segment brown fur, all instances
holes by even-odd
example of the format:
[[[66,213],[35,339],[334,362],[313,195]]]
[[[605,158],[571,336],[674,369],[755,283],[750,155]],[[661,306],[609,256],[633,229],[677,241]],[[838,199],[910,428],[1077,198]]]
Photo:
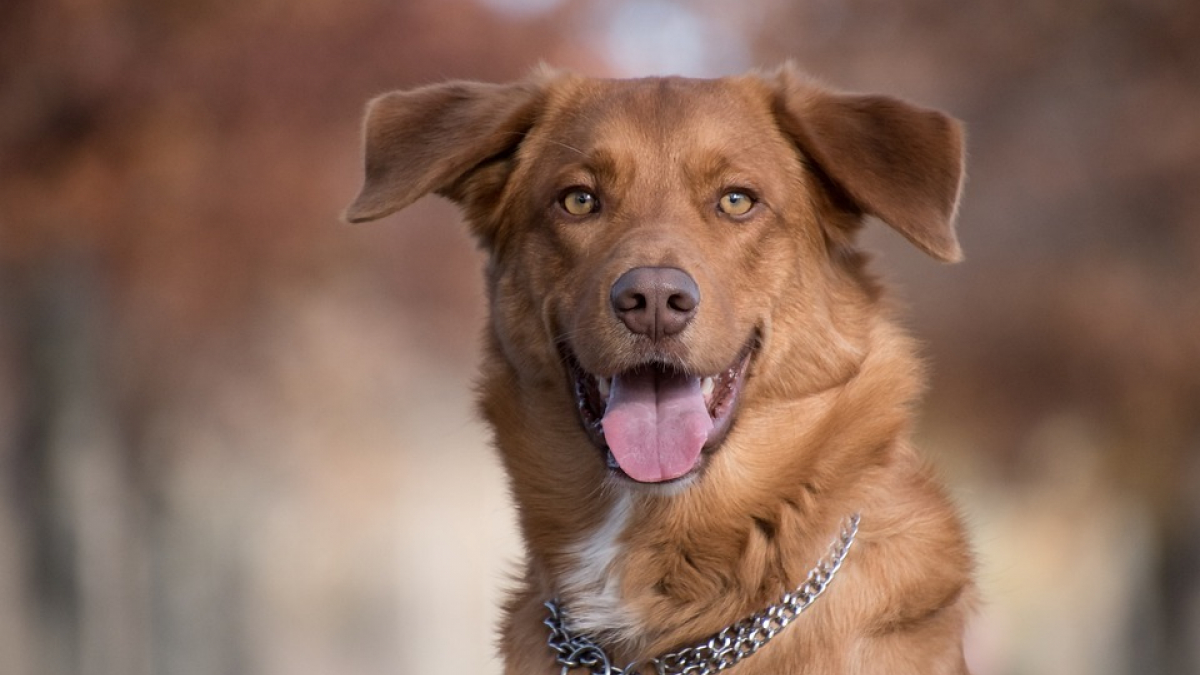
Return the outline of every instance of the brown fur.
[[[491,315],[480,389],[482,407],[509,476],[528,555],[519,586],[507,605],[501,641],[507,674],[559,673],[546,641],[543,602],[558,596],[567,607],[614,621],[593,631],[618,662],[648,658],[691,644],[760,609],[803,581],[849,513],[862,512],[860,537],[830,591],[765,649],[734,668],[735,673],[963,673],[962,632],[973,594],[970,553],[954,509],[907,442],[911,413],[924,379],[912,343],[893,326],[853,239],[864,214],[876,215],[930,255],[949,262],[961,256],[952,225],[962,177],[962,131],[951,118],[889,98],[832,93],[785,67],[776,72],[710,81],[673,78],[614,81],[543,72],[515,85],[452,83],[384,95],[370,104],[366,125],[366,184],[345,217],[355,222],[380,218],[433,191],[460,203],[490,259],[487,273]],[[691,373],[719,373],[755,335],[758,343],[730,434],[683,486],[640,485],[614,475],[582,430],[558,343],[566,341],[586,371],[605,376],[630,368],[647,355],[609,308],[609,289],[622,271],[644,265],[680,267],[692,273],[703,296],[688,330],[655,351]],[[620,552],[600,576],[586,578],[581,548],[621,503],[629,513],[614,541]],[[557,203],[563,190],[579,184],[596,190],[604,206],[585,220],[568,217]],[[737,222],[715,209],[723,189],[752,186],[763,207]]]

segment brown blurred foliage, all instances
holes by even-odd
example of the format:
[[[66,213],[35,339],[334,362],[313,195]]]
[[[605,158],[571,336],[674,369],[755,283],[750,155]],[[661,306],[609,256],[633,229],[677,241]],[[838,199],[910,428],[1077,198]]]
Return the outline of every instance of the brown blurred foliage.
[[[1025,440],[1041,419],[1057,415],[1077,416],[1095,429],[1112,480],[1152,501],[1165,518],[1195,521],[1184,508],[1195,485],[1194,457],[1200,445],[1200,210],[1200,9],[1194,3],[1079,0],[1058,3],[1010,2],[946,3],[931,0],[899,3],[801,3],[793,12],[795,24],[814,26],[807,43],[775,31],[768,39],[775,49],[794,43],[805,63],[817,62],[832,81],[909,92],[920,100],[940,102],[967,121],[971,142],[968,193],[960,218],[968,263],[954,270],[918,271],[909,291],[936,356],[932,409],[937,421],[987,431],[971,440],[1000,474],[1017,481],[1038,466]]]
[[[499,497],[480,433],[465,401],[482,309],[478,254],[446,205],[425,201],[384,225],[351,228],[336,220],[359,178],[358,122],[363,102],[379,92],[454,77],[512,80],[540,61],[602,75],[698,50],[731,72],[790,58],[840,88],[897,93],[964,118],[970,134],[969,183],[959,222],[968,262],[954,267],[935,266],[880,226],[865,235],[931,357],[933,380],[920,434],[979,526],[988,605],[971,647],[979,673],[1190,673],[1200,665],[1200,426],[1200,4],[1177,0],[1068,0],[1058,3],[941,0],[560,2],[191,0],[9,0],[0,9],[0,671],[7,673],[389,672],[415,666],[455,673],[487,663],[486,611],[500,582],[495,550],[512,550]],[[451,591],[472,617],[461,659],[425,657],[428,626],[461,620],[428,608]],[[448,579],[426,584],[431,568]]]

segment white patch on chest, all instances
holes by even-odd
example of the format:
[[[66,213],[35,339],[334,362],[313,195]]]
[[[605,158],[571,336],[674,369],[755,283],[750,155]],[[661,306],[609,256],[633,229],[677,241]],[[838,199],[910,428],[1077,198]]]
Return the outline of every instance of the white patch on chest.
[[[595,637],[603,636],[607,640],[624,641],[637,635],[638,627],[636,619],[621,600],[621,559],[622,546],[619,540],[629,520],[633,499],[629,492],[623,491],[617,498],[611,510],[600,526],[570,548],[568,552],[569,568],[562,578],[562,599],[573,630]]]

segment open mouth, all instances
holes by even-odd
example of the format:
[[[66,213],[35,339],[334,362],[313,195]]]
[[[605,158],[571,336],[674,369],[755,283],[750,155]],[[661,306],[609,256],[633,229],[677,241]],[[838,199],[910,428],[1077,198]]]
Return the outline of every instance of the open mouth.
[[[581,420],[592,442],[606,453],[608,466],[639,482],[660,483],[681,478],[698,469],[705,455],[718,448],[729,432],[757,341],[752,339],[736,360],[720,373],[705,375],[690,374],[661,363],[647,363],[610,377],[599,376],[586,372],[565,344],[563,349],[572,379],[572,386]]]

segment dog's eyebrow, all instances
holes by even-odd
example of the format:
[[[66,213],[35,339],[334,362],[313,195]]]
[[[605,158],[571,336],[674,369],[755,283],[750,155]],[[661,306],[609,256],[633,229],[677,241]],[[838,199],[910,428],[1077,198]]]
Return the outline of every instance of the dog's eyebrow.
[[[696,184],[744,187],[762,187],[760,181],[764,172],[755,169],[761,165],[761,161],[744,156],[777,142],[775,138],[759,138],[745,146],[734,146],[719,142],[692,148],[688,153],[689,159],[683,166],[688,175]]]
[[[620,163],[617,158],[616,154],[604,148],[601,148],[594,151],[588,158],[588,168],[601,179],[610,182],[615,182],[621,177],[621,173],[618,169]],[[630,161],[628,164],[633,165]]]
[[[717,182],[731,172],[733,168],[731,160],[723,152],[709,150],[699,152],[696,160],[685,164],[688,173],[698,182],[705,185]]]
[[[722,187],[720,188],[737,187],[748,188],[759,187],[755,177],[759,172],[753,171],[752,166],[730,157],[723,152],[715,151],[701,153],[699,157],[686,164],[685,169],[693,182],[699,185]]]
[[[615,186],[632,178],[632,173],[628,171],[622,172],[620,166],[636,166],[633,161],[620,162],[619,155],[604,147],[594,149],[590,152],[583,151],[561,142],[546,138],[551,143],[576,152],[582,157],[581,161],[569,163],[562,167],[562,173],[574,175],[582,172],[603,184]]]

